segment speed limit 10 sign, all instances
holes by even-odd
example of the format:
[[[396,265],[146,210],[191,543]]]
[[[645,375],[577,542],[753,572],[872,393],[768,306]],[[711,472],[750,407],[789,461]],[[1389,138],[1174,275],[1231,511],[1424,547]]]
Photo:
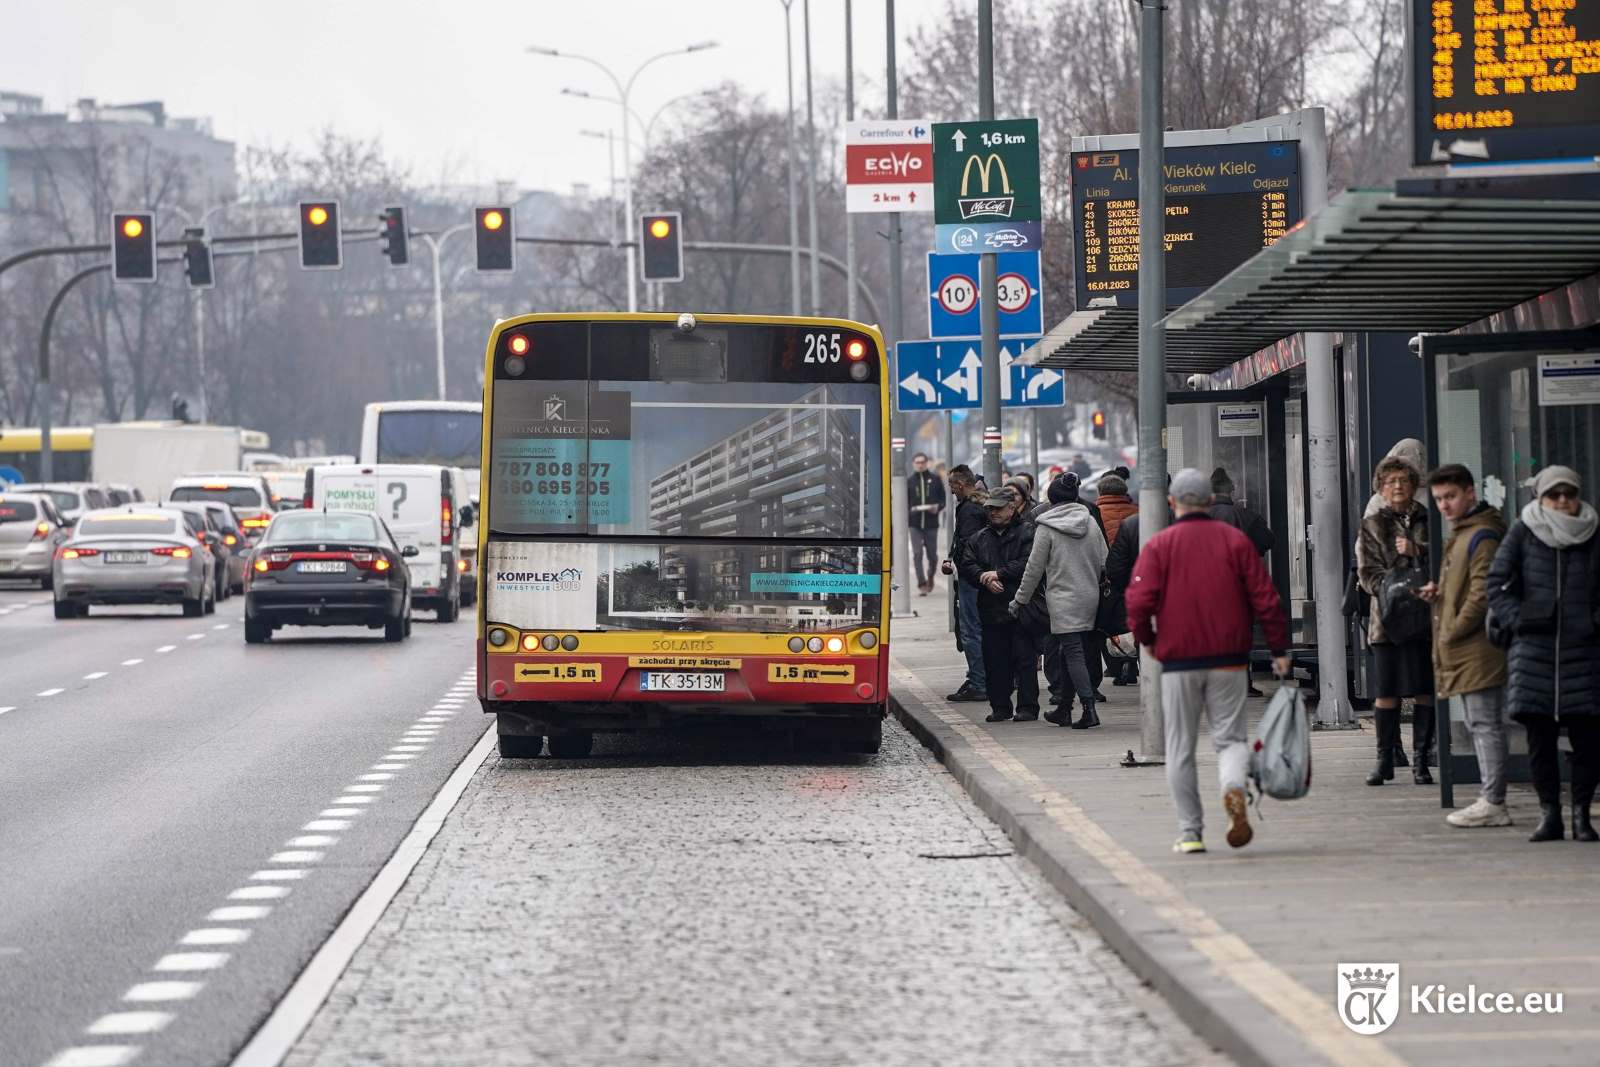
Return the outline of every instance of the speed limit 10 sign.
[[[981,316],[979,308],[979,256],[975,254],[930,254],[928,258],[929,282],[929,337],[936,339],[971,338],[981,334]],[[997,290],[1001,336],[1035,336],[1042,333],[1042,304],[1040,290],[1040,261],[1038,252],[1008,252],[997,255]]]

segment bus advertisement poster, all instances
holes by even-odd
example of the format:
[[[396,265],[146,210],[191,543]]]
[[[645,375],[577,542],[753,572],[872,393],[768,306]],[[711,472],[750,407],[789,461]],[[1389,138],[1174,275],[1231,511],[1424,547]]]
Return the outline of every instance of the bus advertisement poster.
[[[594,629],[596,624],[599,545],[587,542],[566,543],[491,541],[487,548],[488,607],[494,619],[522,629]]]
[[[629,524],[631,511],[631,393],[621,390],[590,390],[581,383],[518,382],[500,384],[500,393],[525,392],[536,395],[509,398],[510,410],[532,412],[533,416],[514,425],[496,441],[493,472],[496,512],[512,523],[534,525]]]

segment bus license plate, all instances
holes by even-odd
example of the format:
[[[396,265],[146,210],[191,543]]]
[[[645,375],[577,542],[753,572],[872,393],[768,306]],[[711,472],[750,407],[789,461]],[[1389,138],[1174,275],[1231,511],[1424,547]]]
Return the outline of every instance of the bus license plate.
[[[640,691],[719,692],[725,691],[725,675],[720,672],[688,673],[673,672],[643,672],[640,677]]]
[[[302,573],[335,574],[345,573],[346,567],[345,561],[301,561],[296,564],[297,570]]]

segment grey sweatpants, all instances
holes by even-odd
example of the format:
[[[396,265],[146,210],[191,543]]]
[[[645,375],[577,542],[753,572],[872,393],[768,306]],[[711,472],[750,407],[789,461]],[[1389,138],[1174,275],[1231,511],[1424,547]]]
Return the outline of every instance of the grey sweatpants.
[[[1507,734],[1504,713],[1504,689],[1492,688],[1460,694],[1480,772],[1482,800],[1498,805],[1504,804],[1506,791]]]
[[[1203,810],[1199,796],[1195,758],[1200,716],[1203,710],[1210,725],[1213,746],[1219,757],[1219,777],[1222,792],[1246,786],[1249,763],[1248,728],[1245,706],[1249,682],[1248,671],[1241,669],[1163,670],[1161,678],[1165,732],[1168,785],[1179,814],[1180,832],[1202,832]]]

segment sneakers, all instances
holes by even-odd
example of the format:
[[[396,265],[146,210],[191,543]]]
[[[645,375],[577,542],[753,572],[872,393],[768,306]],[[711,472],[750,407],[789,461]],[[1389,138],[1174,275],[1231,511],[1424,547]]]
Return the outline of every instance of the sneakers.
[[[1451,812],[1446,818],[1447,823],[1455,827],[1464,828],[1497,827],[1513,825],[1513,820],[1504,804],[1494,804],[1481,797],[1468,807]]]
[[[1229,819],[1229,827],[1226,837],[1228,844],[1234,848],[1242,848],[1253,839],[1253,831],[1248,820],[1248,802],[1244,790],[1239,788],[1233,788],[1225,792],[1223,798],[1224,807]]]
[[[954,692],[947,695],[945,699],[949,702],[987,702],[988,698],[985,691],[972,686],[970,682],[965,682]]]
[[[1206,849],[1200,834],[1192,831],[1184,831],[1172,847],[1172,851],[1179,854],[1204,853]]]

